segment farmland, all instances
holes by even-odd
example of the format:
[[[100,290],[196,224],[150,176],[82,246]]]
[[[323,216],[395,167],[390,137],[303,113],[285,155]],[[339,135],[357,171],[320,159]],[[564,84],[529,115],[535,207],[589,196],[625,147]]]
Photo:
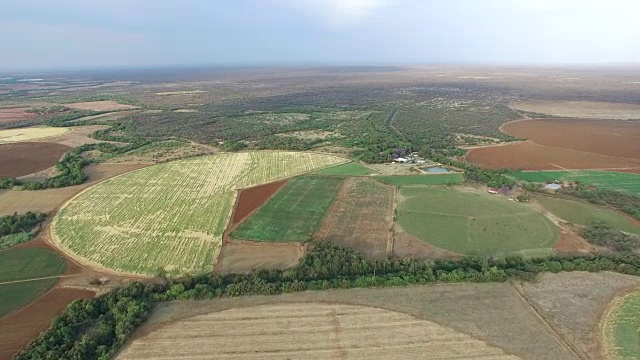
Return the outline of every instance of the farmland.
[[[610,358],[614,360],[631,359],[640,359],[640,318],[638,315],[640,312],[640,292],[633,292],[616,301],[605,318],[604,331],[604,345],[605,351]]]
[[[51,167],[55,165],[65,152],[69,151],[71,148],[65,145],[51,143],[29,142],[19,142],[0,145],[0,152],[2,155],[0,158],[0,178],[9,177],[19,177],[43,170]]]
[[[586,226],[593,222],[604,222],[614,229],[631,233],[640,234],[640,227],[635,225],[624,216],[610,210],[598,207],[594,205],[582,202],[539,195],[536,195],[532,197],[547,210],[563,220],[576,225]]]
[[[63,104],[69,108],[83,110],[105,111],[118,110],[124,110],[128,109],[135,108],[134,106],[124,104],[120,104],[114,101],[108,100],[101,100],[103,101],[80,102]]]
[[[251,152],[245,153],[226,154],[182,160],[141,169],[106,181],[86,190],[66,205],[58,214],[52,224],[52,232],[56,241],[60,246],[88,264],[130,273],[153,274],[161,267],[170,274],[179,274],[187,272],[197,273],[210,270],[220,250],[222,235],[230,216],[236,188],[255,185],[315,170],[345,161],[344,159],[320,154],[284,152]]]
[[[57,254],[47,249],[33,249],[26,248],[22,249],[8,249],[0,252],[0,266],[3,270],[0,274],[0,294],[2,294],[2,301],[0,301],[0,317],[5,315],[23,306],[46,291],[58,281],[56,276],[63,273],[65,269],[65,265]]]
[[[232,238],[247,240],[274,242],[282,241],[299,242],[308,240],[316,230],[334,199],[343,179],[336,177],[307,176],[292,179],[265,204],[235,230],[231,234]]]
[[[615,103],[598,101],[579,101],[536,100],[532,101],[511,102],[509,106],[514,109],[532,113],[541,113],[555,116],[566,117],[595,118],[602,119],[640,119],[640,105],[634,104]]]
[[[376,171],[363,165],[353,162],[329,168],[317,172],[321,175],[333,175],[356,176],[364,176],[378,173]]]
[[[29,141],[58,136],[71,131],[71,129],[59,127],[27,127],[29,128],[5,129],[0,131],[0,144],[5,144],[19,142]]]
[[[577,181],[583,184],[595,186],[602,189],[625,191],[640,195],[640,174],[606,171],[587,171],[550,171],[528,172],[514,172],[509,175],[518,179],[533,182],[552,182],[557,180],[566,181]]]
[[[362,178],[347,178],[339,191],[335,201],[330,208],[326,217],[314,237],[318,239],[329,241],[337,245],[354,248],[370,258],[386,258],[388,251],[389,239],[391,235],[390,231],[393,224],[393,206],[395,191],[392,187],[380,184],[370,179]]]
[[[434,246],[457,253],[468,255],[501,255],[517,253],[523,255],[548,253],[558,240],[559,232],[553,223],[527,205],[511,202],[503,198],[493,196],[483,193],[476,193],[436,187],[402,187],[399,194],[402,199],[397,209],[397,221],[404,231]]]
[[[373,178],[385,184],[396,186],[415,185],[453,185],[462,183],[464,180],[462,174],[456,173],[451,174],[423,175],[411,175],[389,176],[377,176]]]

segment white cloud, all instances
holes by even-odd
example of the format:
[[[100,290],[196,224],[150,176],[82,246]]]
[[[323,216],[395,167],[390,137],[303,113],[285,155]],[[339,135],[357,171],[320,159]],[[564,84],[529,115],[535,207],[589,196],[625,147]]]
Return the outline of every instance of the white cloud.
[[[373,12],[387,5],[387,0],[284,0],[286,4],[300,9],[310,16],[316,17],[323,21],[327,25],[332,28],[343,28],[360,24],[367,20],[371,16]]]

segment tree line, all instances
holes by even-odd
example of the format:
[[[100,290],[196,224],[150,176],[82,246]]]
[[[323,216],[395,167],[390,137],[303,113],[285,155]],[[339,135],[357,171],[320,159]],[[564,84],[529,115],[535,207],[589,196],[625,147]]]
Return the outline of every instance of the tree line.
[[[167,279],[162,283],[146,284],[135,282],[92,299],[77,300],[70,304],[61,315],[53,319],[50,327],[15,356],[16,360],[37,359],[108,359],[114,356],[137,327],[145,321],[156,304],[166,301],[197,299],[209,299],[250,295],[269,295],[309,290],[321,290],[341,288],[398,286],[439,282],[503,282],[511,278],[530,280],[542,272],[579,271],[613,271],[626,274],[640,275],[640,256],[631,252],[600,254],[583,257],[573,256],[553,256],[541,258],[524,258],[520,256],[497,258],[467,257],[455,260],[423,260],[401,259],[368,260],[355,250],[342,248],[324,243],[308,243],[308,250],[298,266],[287,270],[257,270],[249,274],[210,275],[206,274],[178,279]]]

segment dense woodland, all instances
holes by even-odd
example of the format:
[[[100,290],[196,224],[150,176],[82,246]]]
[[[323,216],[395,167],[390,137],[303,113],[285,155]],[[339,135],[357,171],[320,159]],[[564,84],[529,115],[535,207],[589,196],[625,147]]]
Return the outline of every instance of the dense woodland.
[[[613,230],[608,224],[597,222],[586,227],[582,232],[582,237],[592,244],[609,248],[615,251],[631,251],[640,248],[640,236],[619,231]]]
[[[44,332],[25,349],[16,355],[15,359],[109,359],[115,355],[135,330],[147,319],[155,304],[165,301],[196,299],[209,299],[250,295],[268,295],[309,290],[321,290],[341,288],[398,286],[439,282],[460,282],[464,281],[483,282],[502,282],[512,278],[531,280],[540,272],[581,271],[613,271],[627,274],[640,275],[640,256],[631,252],[602,254],[584,257],[556,256],[545,258],[524,258],[520,257],[494,258],[467,257],[457,260],[367,260],[355,250],[340,248],[324,243],[308,244],[309,249],[298,267],[287,270],[261,270],[245,275],[202,275],[179,280],[166,280],[161,284],[144,284],[136,282],[92,299],[77,300],[68,306],[62,315],[53,319],[51,327]]]
[[[7,248],[32,239],[36,234],[39,229],[39,225],[46,219],[46,215],[44,213],[34,212],[29,212],[19,215],[16,213],[9,215],[0,217],[0,250]]]

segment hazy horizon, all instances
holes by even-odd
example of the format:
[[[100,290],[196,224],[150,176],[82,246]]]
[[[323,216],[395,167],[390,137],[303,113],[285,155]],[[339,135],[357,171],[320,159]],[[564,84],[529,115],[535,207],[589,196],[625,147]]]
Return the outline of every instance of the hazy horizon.
[[[275,0],[202,1],[192,0],[155,2],[150,0],[129,1],[125,0],[102,1],[64,0],[55,3],[42,0],[26,0],[2,5],[0,31],[7,34],[0,59],[0,71],[62,70],[108,68],[217,67],[299,67],[360,65],[369,66],[461,65],[478,66],[577,66],[637,65],[640,61],[640,27],[634,26],[640,3],[629,0],[480,0],[476,1],[450,0],[419,1],[415,0]]]

